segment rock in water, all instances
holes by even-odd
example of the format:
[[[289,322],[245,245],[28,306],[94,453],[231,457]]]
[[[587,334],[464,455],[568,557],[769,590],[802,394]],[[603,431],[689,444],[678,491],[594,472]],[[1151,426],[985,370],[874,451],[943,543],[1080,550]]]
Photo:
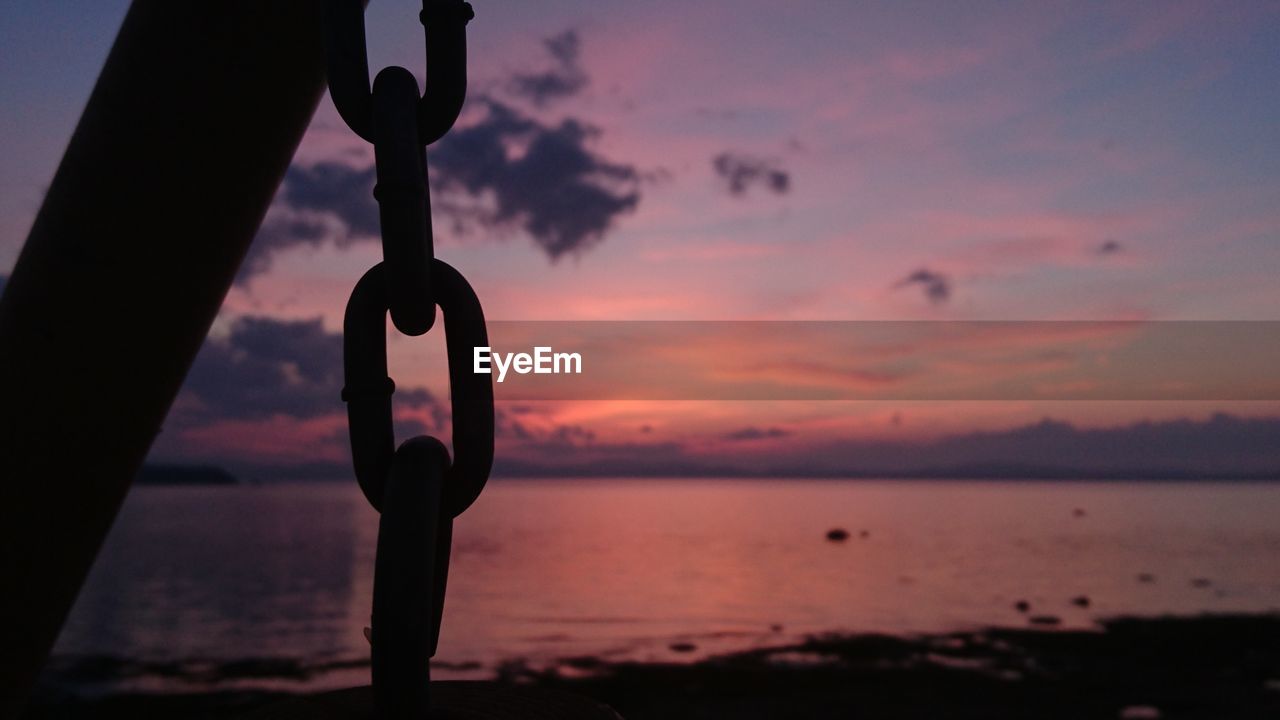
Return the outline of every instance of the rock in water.
[[[842,528],[835,528],[830,530],[826,534],[826,540],[833,542],[845,542],[850,536],[849,532]]]

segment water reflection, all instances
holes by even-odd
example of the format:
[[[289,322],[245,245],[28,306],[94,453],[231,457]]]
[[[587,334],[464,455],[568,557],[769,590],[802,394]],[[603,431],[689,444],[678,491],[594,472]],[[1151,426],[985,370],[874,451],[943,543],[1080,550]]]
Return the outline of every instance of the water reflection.
[[[1059,618],[1061,627],[1087,626],[1098,616],[1273,609],[1280,603],[1280,486],[1260,484],[1159,484],[596,480],[495,482],[458,524],[439,660],[492,667],[504,659],[577,656],[688,658],[825,631],[929,632],[988,625],[1026,625],[1030,616]],[[377,519],[352,484],[206,488],[139,488],[130,496],[55,652],[145,659],[292,657],[311,663],[367,658],[361,627],[367,624]],[[833,526],[851,531],[844,543],[825,540]]]
[[[152,659],[219,658],[246,656],[323,656],[353,649],[351,619],[357,604],[365,603],[370,582],[360,550],[368,545],[367,521],[345,492],[324,486],[314,493],[303,487],[222,488],[140,488],[131,493],[61,637],[58,649]]]

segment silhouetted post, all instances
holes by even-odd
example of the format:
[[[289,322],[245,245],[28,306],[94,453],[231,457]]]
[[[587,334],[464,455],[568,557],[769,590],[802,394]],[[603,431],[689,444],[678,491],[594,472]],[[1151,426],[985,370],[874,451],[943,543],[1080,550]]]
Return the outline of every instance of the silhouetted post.
[[[0,645],[0,717],[15,716],[53,643],[103,539],[229,287],[322,93],[324,60],[321,4],[312,0],[226,0],[211,3],[135,0],[54,178],[0,304],[0,614],[6,626]]]

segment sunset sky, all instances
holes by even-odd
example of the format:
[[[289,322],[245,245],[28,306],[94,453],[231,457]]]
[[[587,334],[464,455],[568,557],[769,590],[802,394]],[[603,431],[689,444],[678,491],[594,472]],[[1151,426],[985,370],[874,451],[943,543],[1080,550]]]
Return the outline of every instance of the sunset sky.
[[[429,149],[438,254],[470,278],[491,320],[1280,320],[1280,52],[1280,5],[1273,2],[1055,3],[612,2],[472,0],[469,102],[454,132]],[[326,96],[152,456],[155,460],[221,463],[245,472],[296,477],[346,472],[345,414],[340,400],[342,310],[354,281],[380,257],[369,148],[343,125]],[[541,472],[567,454],[611,472],[642,465],[656,472],[767,465],[802,472],[902,465],[898,443],[932,442],[939,463],[964,464],[978,457],[944,452],[949,438],[981,431],[1031,458],[1045,435],[1062,437],[1057,452],[1107,427],[1141,445],[1142,428],[1223,454],[1110,458],[1118,463],[1202,468],[1246,452],[1221,440],[1255,433],[1264,447],[1280,425],[1212,417],[1280,417],[1276,402],[1005,401],[597,401],[500,403],[499,464],[512,472]],[[128,4],[122,0],[7,3],[0,11],[0,276],[10,270]],[[403,433],[442,429],[441,343],[430,339],[392,339],[392,373],[401,389],[427,387],[399,398]],[[414,3],[374,0],[368,13],[371,67],[400,63],[421,75],[423,56]]]

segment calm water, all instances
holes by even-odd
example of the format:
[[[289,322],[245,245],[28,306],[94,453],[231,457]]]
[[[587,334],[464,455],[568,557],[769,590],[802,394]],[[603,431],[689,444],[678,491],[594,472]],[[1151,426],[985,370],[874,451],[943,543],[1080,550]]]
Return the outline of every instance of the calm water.
[[[493,665],[516,656],[538,663],[580,654],[634,658],[671,658],[676,640],[698,646],[688,657],[792,639],[808,633],[835,631],[927,632],[1027,622],[1011,605],[1025,598],[1037,613],[1058,615],[1069,628],[1107,615],[1276,610],[1280,605],[1280,485],[918,482],[584,480],[580,481],[495,481],[458,524],[439,660]],[[137,488],[132,492],[55,651],[62,656],[90,654],[152,660],[289,656],[317,662],[367,657],[362,629],[368,620],[377,518],[352,483],[251,487]],[[351,684],[362,671],[310,679],[312,685]],[[838,525],[853,533],[843,545],[825,541],[825,531]],[[1087,610],[1069,603],[1081,594],[1093,601]]]

